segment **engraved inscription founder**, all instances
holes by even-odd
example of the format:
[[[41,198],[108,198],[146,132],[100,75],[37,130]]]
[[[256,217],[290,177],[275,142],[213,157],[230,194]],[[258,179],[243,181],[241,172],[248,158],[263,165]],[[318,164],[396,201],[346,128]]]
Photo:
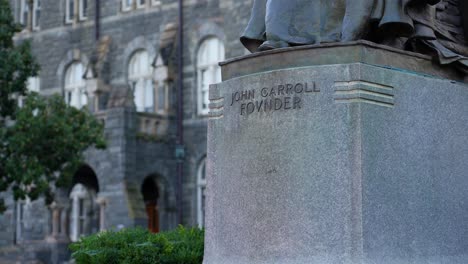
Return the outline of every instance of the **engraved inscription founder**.
[[[440,64],[450,64],[468,75],[468,47],[466,41],[468,30],[468,0],[287,0],[254,0],[253,10],[247,27],[241,37],[241,41],[247,49],[253,52],[300,45],[314,44],[343,41],[350,41],[363,39],[402,49],[431,55],[437,58]]]
[[[256,89],[244,90],[232,93],[230,105],[231,106],[239,103],[239,115],[249,115],[258,112],[271,112],[281,110],[288,110],[301,109],[303,104],[301,96],[307,93],[317,93],[321,91],[312,83],[303,82],[305,83],[286,84],[282,84],[269,87],[264,87],[260,89]]]

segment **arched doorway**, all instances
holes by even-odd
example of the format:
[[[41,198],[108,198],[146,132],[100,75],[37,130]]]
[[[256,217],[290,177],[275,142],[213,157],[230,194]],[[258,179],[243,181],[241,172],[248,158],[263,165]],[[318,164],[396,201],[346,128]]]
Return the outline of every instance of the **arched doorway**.
[[[98,178],[92,168],[87,165],[83,165],[76,172],[72,180],[72,186],[69,193],[70,205],[70,222],[69,229],[71,241],[78,241],[80,237],[92,234],[99,231],[98,224],[98,212],[99,208],[96,202],[96,197],[99,190]]]
[[[152,177],[147,177],[143,182],[141,190],[145,204],[146,211],[148,219],[148,228],[151,232],[155,233],[159,232],[160,228],[159,217],[159,210],[158,206],[159,192],[158,187],[156,183]]]

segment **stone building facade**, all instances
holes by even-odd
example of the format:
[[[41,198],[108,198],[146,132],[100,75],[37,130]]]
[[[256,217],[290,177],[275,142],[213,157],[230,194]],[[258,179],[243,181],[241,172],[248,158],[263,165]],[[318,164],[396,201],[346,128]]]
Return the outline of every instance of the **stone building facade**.
[[[220,81],[219,60],[246,54],[238,39],[248,21],[252,0],[184,0],[183,47],[183,66],[177,66],[178,4],[176,0],[10,0],[15,19],[26,28],[14,38],[18,41],[31,40],[33,52],[42,67],[39,76],[30,80],[30,88],[46,95],[58,93],[72,106],[89,108],[105,125],[105,134],[108,144],[105,150],[89,149],[86,154],[86,162],[75,174],[72,187],[57,191],[55,202],[47,207],[43,200],[14,202],[9,194],[2,194],[9,204],[8,211],[0,216],[0,263],[39,261],[43,263],[61,263],[69,259],[68,244],[82,236],[102,230],[138,226],[144,226],[155,232],[174,228],[179,224],[178,211],[182,211],[182,224],[189,226],[203,225],[203,201],[207,122],[207,84]],[[183,70],[183,151],[176,159],[177,99],[178,68]],[[183,162],[182,207],[178,209],[177,196],[178,184],[176,167],[178,162]]]

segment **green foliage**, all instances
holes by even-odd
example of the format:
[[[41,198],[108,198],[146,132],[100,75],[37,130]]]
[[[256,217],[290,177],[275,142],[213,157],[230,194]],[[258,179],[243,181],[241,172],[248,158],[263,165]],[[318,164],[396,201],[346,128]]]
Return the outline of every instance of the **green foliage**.
[[[27,96],[27,81],[29,77],[36,76],[39,70],[39,66],[31,54],[30,45],[27,41],[20,43],[13,42],[13,36],[21,30],[21,26],[14,22],[8,0],[0,0],[0,193],[12,189],[15,199],[23,199],[27,197],[33,200],[44,194],[47,202],[52,202],[54,185],[59,186],[66,186],[70,184],[73,173],[83,161],[83,152],[89,147],[94,146],[98,148],[106,147],[103,137],[103,126],[89,113],[67,106],[59,95],[48,98],[42,98],[36,94],[28,95],[23,108],[17,108],[17,96]],[[6,210],[4,202],[0,198],[0,213]]]
[[[15,124],[3,128],[3,134],[0,138],[3,144],[1,164],[3,169],[3,174],[0,178],[0,191],[5,191],[8,187],[12,188],[15,199],[23,199],[27,197],[32,200],[36,199],[41,195],[45,195],[47,201],[51,202],[53,196],[51,183],[55,183],[57,187],[70,185],[73,174],[83,162],[83,153],[88,147],[105,148],[105,142],[103,136],[103,125],[93,116],[89,112],[69,106],[64,102],[63,98],[58,95],[45,98],[34,93],[26,97],[23,107],[17,110]]]
[[[203,260],[204,240],[204,231],[197,228],[188,229],[181,226],[175,230],[168,232],[153,234],[142,228],[124,229],[120,231],[107,231],[83,238],[78,242],[71,244],[70,248],[73,252],[72,256],[78,264],[98,264],[102,263],[115,264],[127,263],[138,264],[201,264]]]
[[[13,38],[14,34],[21,31],[21,26],[14,22],[8,0],[0,0],[0,88],[0,116],[14,119],[14,114],[17,104],[12,95],[25,95],[27,88],[27,80],[29,77],[36,76],[39,70],[39,66],[32,55],[30,49],[30,42],[25,42],[15,45]]]

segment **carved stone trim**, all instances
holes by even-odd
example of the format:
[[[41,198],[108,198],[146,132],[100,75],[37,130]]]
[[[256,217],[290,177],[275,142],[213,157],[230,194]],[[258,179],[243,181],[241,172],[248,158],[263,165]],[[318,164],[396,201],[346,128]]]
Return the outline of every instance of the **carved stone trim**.
[[[334,99],[336,103],[364,103],[387,107],[393,108],[394,104],[394,94],[393,87],[386,85],[380,84],[359,80],[358,81],[340,82],[335,82],[335,88]]]

